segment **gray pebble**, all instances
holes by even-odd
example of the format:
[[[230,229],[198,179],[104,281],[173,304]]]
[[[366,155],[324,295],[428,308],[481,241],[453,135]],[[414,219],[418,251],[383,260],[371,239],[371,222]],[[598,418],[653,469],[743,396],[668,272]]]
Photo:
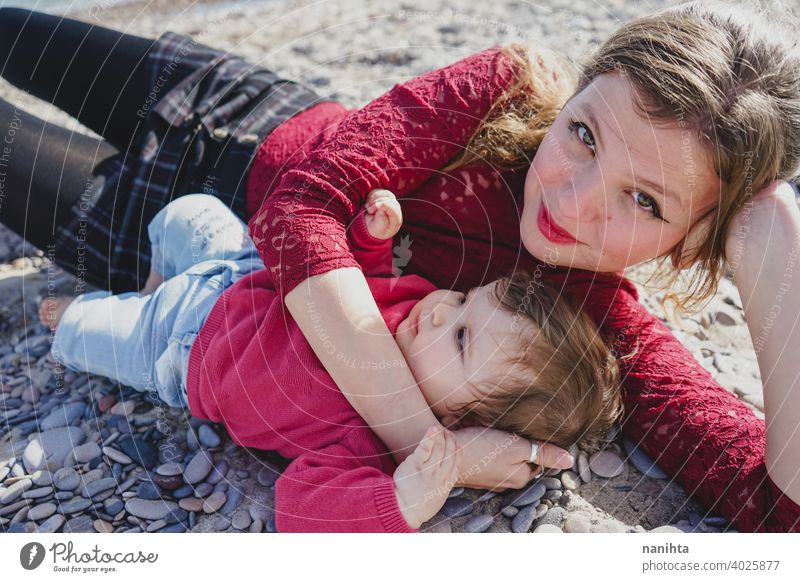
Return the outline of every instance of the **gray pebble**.
[[[62,526],[65,522],[65,517],[60,514],[54,514],[44,522],[36,528],[35,533],[54,533],[58,531]]]
[[[210,449],[217,447],[221,444],[221,440],[218,434],[207,424],[200,425],[198,432],[198,439],[203,446]]]
[[[546,492],[546,488],[543,482],[540,480],[529,486],[519,492],[514,494],[511,499],[510,504],[519,507],[529,505],[541,499]]]
[[[65,524],[62,531],[66,533],[95,533],[94,524],[94,519],[92,516],[83,514],[74,517],[68,520]]]
[[[111,477],[94,480],[95,481],[85,484],[82,490],[82,495],[87,498],[93,498],[102,492],[115,488],[117,485],[117,481]]]
[[[160,475],[167,476],[174,476],[182,474],[182,470],[180,464],[173,462],[168,462],[160,465],[156,467],[155,472]]]
[[[628,455],[628,459],[634,466],[638,470],[646,476],[655,479],[667,479],[668,475],[643,451],[627,438],[623,439],[624,447]]]
[[[23,453],[23,461],[25,468],[29,474],[37,470],[45,468],[56,470],[61,467],[65,459],[75,446],[81,445],[86,439],[86,433],[77,427],[70,426],[50,430],[38,433],[27,445]]]
[[[48,502],[36,506],[30,509],[27,516],[29,520],[38,521],[49,517],[54,514],[57,508],[56,503]]]
[[[131,498],[125,504],[125,508],[127,512],[135,516],[143,519],[154,520],[162,519],[169,514],[178,510],[179,508],[176,502],[161,500],[145,500],[137,498]]]
[[[261,533],[263,529],[264,525],[263,521],[257,519],[252,522],[248,529],[249,533]]]
[[[97,443],[93,441],[90,441],[77,447],[73,451],[76,462],[82,464],[90,461],[100,456],[103,453]]]
[[[225,475],[228,470],[229,466],[228,462],[223,459],[216,463],[209,476],[207,477],[206,482],[214,485],[220,481]]]
[[[594,474],[606,478],[613,478],[623,473],[624,463],[620,456],[611,451],[603,450],[592,454],[589,458],[589,466]]]
[[[9,504],[13,502],[33,486],[33,480],[28,478],[29,479],[23,479],[12,484],[4,491],[0,495],[0,504],[5,505]]]
[[[190,461],[184,470],[184,479],[186,483],[193,484],[202,481],[208,475],[212,468],[212,462],[206,453],[200,450]]]
[[[519,510],[519,511],[512,521],[511,528],[514,533],[526,533],[530,528],[534,520],[536,512],[536,506],[532,505],[527,505]]]
[[[549,524],[543,524],[536,527],[533,533],[564,533],[559,527]]]
[[[51,472],[47,470],[40,470],[33,472],[32,477],[33,481],[36,486],[47,486],[53,484],[53,476]]]
[[[193,495],[194,491],[193,486],[186,484],[172,491],[172,496],[176,499],[182,499]]]
[[[234,487],[228,490],[226,502],[219,511],[224,514],[229,515],[239,506],[243,497],[243,492],[240,488]]]
[[[483,514],[474,516],[468,519],[464,525],[464,531],[468,533],[478,533],[483,532],[490,528],[493,523],[493,516],[489,514]]]
[[[103,502],[106,512],[111,515],[114,516],[122,510],[124,509],[124,503],[118,498],[109,498]]]
[[[505,506],[501,511],[502,515],[511,518],[515,516],[519,513],[519,508],[518,508],[514,506]]]
[[[77,486],[81,484],[81,478],[77,471],[71,467],[65,467],[53,473],[53,484],[56,489],[60,489],[62,491],[74,491]]]
[[[552,491],[547,491],[543,497],[548,500],[555,502],[561,499],[562,495],[563,495],[562,491],[558,490],[550,490]]]
[[[181,533],[186,532],[187,528],[185,524],[181,522],[176,523],[167,525],[158,530],[157,529],[158,533]]]
[[[72,425],[84,415],[85,402],[72,402],[57,408],[41,421],[41,430],[47,430]]]
[[[142,499],[149,500],[154,500],[161,499],[162,495],[162,491],[159,486],[149,481],[143,481],[137,488],[137,496]]]
[[[472,501],[466,498],[460,497],[454,497],[447,500],[439,512],[450,518],[460,517],[471,513],[473,506]]]
[[[250,514],[245,510],[239,510],[234,513],[232,520],[232,524],[234,528],[241,530],[247,529],[251,524],[252,520]]]
[[[218,511],[225,503],[227,498],[224,492],[220,492],[213,493],[204,500],[203,509],[204,513],[214,513]]]
[[[456,497],[459,496],[464,493],[464,488],[462,487],[456,487],[452,489],[448,495],[448,498]]]
[[[560,490],[562,487],[562,482],[559,478],[553,477],[543,477],[541,480],[547,490],[556,490],[556,489]]]
[[[231,520],[227,517],[223,515],[218,515],[213,522],[212,527],[216,532],[222,531],[228,528],[231,524]]]
[[[481,495],[477,500],[477,502],[484,502],[488,501],[492,499],[498,495],[496,492],[492,491],[487,491]]]
[[[39,499],[45,497],[49,495],[53,492],[53,486],[48,486],[46,487],[32,488],[22,494],[22,499]]]
[[[203,482],[195,488],[196,495],[199,497],[204,497],[210,494],[213,490],[213,486],[208,483]]]
[[[60,491],[55,493],[54,498],[57,500],[61,500],[61,501],[69,499],[71,499],[74,495],[72,491]]]
[[[86,509],[92,505],[92,501],[85,498],[77,497],[65,502],[60,505],[60,509],[61,513],[65,514],[76,513],[82,511]]]
[[[113,461],[126,465],[132,462],[132,459],[124,453],[113,447],[106,446],[102,448],[102,452],[109,458]]]
[[[280,475],[280,472],[274,467],[266,463],[259,471],[257,475],[257,479],[260,485],[267,487],[269,487],[273,485]]]
[[[560,478],[564,488],[568,491],[573,491],[579,488],[581,483],[581,479],[575,472],[571,471],[565,471]]]

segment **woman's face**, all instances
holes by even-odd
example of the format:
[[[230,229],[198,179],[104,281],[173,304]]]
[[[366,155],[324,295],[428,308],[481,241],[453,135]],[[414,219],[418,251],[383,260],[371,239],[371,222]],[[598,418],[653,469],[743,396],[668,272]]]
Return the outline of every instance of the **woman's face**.
[[[621,73],[602,74],[566,104],[540,146],[527,174],[521,223],[521,239],[527,250],[536,257],[553,264],[602,272],[620,272],[627,267],[665,254],[684,238],[692,225],[718,202],[719,181],[707,156],[694,136],[677,119],[673,127],[665,128],[640,117],[634,108],[633,87]]]

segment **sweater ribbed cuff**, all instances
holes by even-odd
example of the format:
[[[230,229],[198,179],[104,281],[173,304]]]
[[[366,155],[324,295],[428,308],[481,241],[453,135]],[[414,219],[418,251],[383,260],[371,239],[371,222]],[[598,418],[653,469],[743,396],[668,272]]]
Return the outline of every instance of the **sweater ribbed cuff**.
[[[400,510],[397,500],[393,480],[389,478],[380,481],[374,488],[374,498],[382,524],[386,532],[391,533],[419,533],[419,528],[413,528],[407,523]]]
[[[390,239],[382,239],[375,237],[370,233],[366,223],[366,219],[367,213],[364,207],[362,208],[350,227],[350,232],[351,242],[357,244],[361,249],[369,250],[382,247]]]

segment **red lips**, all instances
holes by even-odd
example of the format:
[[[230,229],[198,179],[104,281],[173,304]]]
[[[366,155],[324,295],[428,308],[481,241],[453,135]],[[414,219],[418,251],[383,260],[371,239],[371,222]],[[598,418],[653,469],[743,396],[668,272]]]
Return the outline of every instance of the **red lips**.
[[[574,238],[568,232],[555,223],[547,210],[542,200],[540,207],[537,223],[540,230],[545,237],[552,242],[565,244],[579,242]]]

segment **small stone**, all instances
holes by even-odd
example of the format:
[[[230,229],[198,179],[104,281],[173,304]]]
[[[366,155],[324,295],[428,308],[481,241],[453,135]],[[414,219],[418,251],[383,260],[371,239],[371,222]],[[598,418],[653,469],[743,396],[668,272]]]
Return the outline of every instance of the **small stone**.
[[[23,463],[26,470],[29,474],[37,470],[46,468],[52,471],[60,469],[66,458],[75,446],[81,445],[86,439],[85,431],[73,426],[68,426],[40,432],[28,443],[23,453]]]
[[[275,468],[269,465],[266,465],[260,469],[257,475],[257,479],[260,485],[267,487],[271,487],[275,482],[280,475],[280,472]]]
[[[459,496],[464,493],[465,489],[462,487],[456,487],[452,489],[448,495],[448,498],[456,497]]]
[[[101,519],[96,519],[93,523],[94,528],[97,532],[102,533],[113,533],[113,526],[109,523]]]
[[[189,497],[181,499],[178,503],[179,507],[187,511],[193,512],[197,512],[202,511],[204,502],[203,500],[195,497]]]
[[[167,525],[166,521],[162,519],[153,522],[146,528],[145,532],[153,532],[158,530],[162,528]]]
[[[156,500],[161,498],[162,494],[161,488],[157,485],[149,481],[144,481],[138,486],[137,491],[137,496],[142,499],[151,500]]]
[[[456,497],[452,498],[449,498],[441,508],[440,513],[448,517],[453,518],[460,517],[471,513],[473,506],[472,501],[466,498],[460,497]]]
[[[218,511],[224,504],[226,500],[226,495],[222,492],[215,492],[205,499],[203,506],[203,511],[206,513],[214,513]]]
[[[105,510],[109,514],[113,516],[115,515],[124,509],[124,503],[120,499],[115,497],[107,499],[103,502]]]
[[[53,475],[50,471],[46,470],[39,470],[32,473],[32,478],[35,485],[40,487],[44,486],[48,486],[53,484]]]
[[[184,480],[182,475],[168,475],[170,476],[156,474],[152,474],[151,477],[153,482],[161,488],[170,491],[176,490],[184,485]],[[190,488],[190,493],[192,492],[191,485],[185,485]]]
[[[244,510],[239,510],[234,513],[232,520],[232,526],[236,529],[242,530],[246,529],[250,526],[251,522],[251,518],[248,512]]]
[[[544,495],[546,491],[546,488],[543,482],[538,481],[522,490],[518,493],[514,494],[510,503],[512,505],[519,507],[532,504],[541,499]]]
[[[175,502],[163,500],[145,500],[137,498],[131,498],[125,504],[125,508],[127,512],[135,516],[143,519],[154,520],[162,519],[179,508]]]
[[[200,425],[198,432],[198,439],[202,445],[209,449],[217,447],[221,445],[221,439],[217,433],[207,424]]]
[[[181,486],[177,488],[172,491],[172,496],[176,499],[182,499],[193,495],[194,491],[193,487],[187,484]]]
[[[613,452],[604,450],[594,453],[589,459],[589,465],[593,473],[601,477],[608,478],[613,478],[623,473],[624,463],[620,456]]]
[[[518,508],[514,506],[505,506],[501,511],[502,515],[511,518],[515,516],[519,513],[519,508]]]
[[[102,452],[96,442],[90,441],[75,448],[73,452],[75,461],[80,464],[88,462],[100,456]]]
[[[4,491],[0,495],[0,505],[7,505],[13,502],[22,495],[22,494],[33,486],[33,481],[29,477],[16,482],[11,485]]]
[[[251,533],[259,533],[263,530],[264,524],[260,519],[257,519],[253,521],[252,522],[247,530]]]
[[[206,482],[213,485],[217,484],[225,475],[229,468],[229,464],[226,460],[222,459],[215,465],[210,474],[206,479]]]
[[[89,499],[79,497],[75,497],[65,502],[60,505],[60,511],[64,514],[77,513],[86,509],[92,505],[92,501]]]
[[[258,503],[253,503],[249,508],[249,514],[253,520],[260,520],[265,523],[271,514],[271,510],[265,505]]]
[[[61,468],[53,474],[53,483],[56,488],[63,491],[74,491],[79,485],[81,480],[79,474],[72,468]]]
[[[98,408],[101,413],[107,412],[116,402],[116,397],[113,395],[105,395],[98,400]]]
[[[588,533],[591,529],[591,525],[587,517],[581,513],[572,513],[567,516],[563,527],[563,531],[569,533]]]
[[[62,531],[66,533],[93,533],[95,532],[93,523],[95,519],[91,516],[83,514],[84,515],[78,515],[68,520],[65,524]]]
[[[66,520],[64,516],[60,514],[54,514],[44,522],[35,529],[35,533],[54,533],[58,531],[62,526]]]
[[[569,491],[577,490],[580,486],[581,480],[577,474],[572,471],[565,471],[561,477],[561,482],[563,485],[563,487]]]
[[[545,486],[547,490],[553,490],[562,488],[562,483],[560,479],[555,477],[544,477],[540,480]]]
[[[77,420],[83,416],[85,406],[85,402],[72,402],[56,408],[45,418],[41,422],[41,430],[47,430],[72,425]]]
[[[559,527],[549,524],[543,524],[538,526],[537,526],[533,533],[564,533]]]
[[[49,517],[54,514],[57,508],[56,503],[48,502],[36,506],[30,509],[27,516],[29,520],[38,521]]]
[[[726,518],[722,517],[710,516],[712,517],[707,517],[703,519],[703,523],[709,526],[716,527],[723,527],[727,526],[729,522]]]
[[[212,469],[212,463],[210,459],[203,451],[199,451],[188,464],[184,470],[183,477],[187,484],[195,484],[205,479]]]
[[[589,483],[592,477],[586,453],[581,452],[578,457],[578,472],[581,479],[584,483]]]
[[[195,489],[195,494],[199,497],[205,497],[209,495],[213,490],[213,486],[205,482],[198,485]]]
[[[715,322],[724,326],[733,326],[737,324],[736,320],[729,314],[724,311],[718,311],[714,316],[714,320]]]
[[[111,414],[119,415],[126,417],[132,414],[135,408],[136,403],[132,401],[122,401],[114,405],[110,410]]]
[[[182,475],[182,470],[180,464],[173,462],[170,462],[159,465],[154,471],[159,475],[166,476],[171,476]]]
[[[230,519],[223,515],[218,515],[213,522],[212,527],[216,532],[222,531],[230,527],[231,523]]]
[[[527,505],[519,510],[519,511],[513,519],[511,524],[511,528],[514,533],[526,533],[530,528],[534,520],[534,517],[537,509],[535,505]]]
[[[551,501],[556,502],[560,500],[563,494],[562,490],[552,490],[546,492],[543,498]]]
[[[669,477],[648,455],[627,438],[622,441],[628,455],[628,459],[635,468],[647,477],[655,479],[665,479]]]
[[[53,486],[48,486],[46,487],[32,488],[22,494],[22,499],[39,499],[47,496],[53,493]]]
[[[136,463],[141,465],[150,470],[154,468],[158,463],[158,452],[154,445],[145,441],[139,437],[121,439],[116,442],[117,447]]]
[[[113,461],[120,463],[124,465],[131,463],[132,459],[122,452],[115,448],[108,446],[102,447],[102,452],[109,458]]]
[[[109,477],[95,480],[89,483],[85,484],[82,490],[82,495],[87,498],[94,498],[99,494],[110,489],[114,489],[117,485],[116,479]]]
[[[464,523],[464,531],[468,533],[478,533],[483,532],[490,528],[493,523],[493,516],[489,514],[484,514],[480,515],[477,515],[470,518]]]

